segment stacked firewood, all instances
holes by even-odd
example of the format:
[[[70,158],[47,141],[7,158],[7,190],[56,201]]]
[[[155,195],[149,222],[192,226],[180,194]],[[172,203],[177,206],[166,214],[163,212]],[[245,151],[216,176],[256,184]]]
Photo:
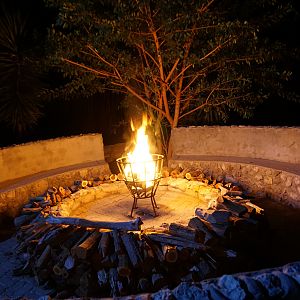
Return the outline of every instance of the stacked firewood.
[[[203,279],[233,271],[233,265],[238,265],[235,271],[239,271],[240,253],[236,253],[237,245],[246,238],[256,236],[265,220],[264,211],[245,197],[238,186],[205,176],[201,172],[179,169],[164,171],[163,177],[200,182],[207,186],[212,186],[220,191],[220,196],[205,209],[197,208],[194,217],[188,221],[188,226],[172,223],[163,227],[141,230],[139,218],[128,222],[93,222],[89,220],[56,216],[49,214],[53,206],[58,206],[72,194],[80,189],[98,185],[104,182],[110,182],[123,179],[117,175],[110,175],[103,179],[75,181],[72,187],[53,187],[47,190],[44,195],[31,199],[24,207],[21,215],[15,219],[15,225],[19,228],[17,235],[19,242],[17,252],[24,256],[24,264],[14,271],[14,275],[33,274],[39,284],[47,284],[55,289],[57,299],[75,295],[81,297],[90,296],[111,297],[156,291],[164,287],[173,288],[182,282],[197,282]]]
[[[172,223],[168,227],[157,230],[136,231],[114,230],[59,224],[55,225],[47,223],[36,223],[20,227],[17,237],[19,241],[17,252],[22,253],[26,260],[22,266],[14,271],[14,275],[27,274],[33,274],[39,284],[45,284],[52,285],[58,293],[56,297],[82,296],[115,296],[149,292],[153,292],[163,287],[174,287],[182,281],[197,281],[215,274],[216,262],[209,254],[209,248],[202,243],[203,233],[190,227]]]
[[[115,230],[103,229],[65,224],[69,219],[58,224],[38,223],[23,226],[19,229],[17,237],[19,241],[17,252],[22,253],[26,260],[22,266],[14,271],[14,275],[27,274],[33,274],[39,284],[47,284],[53,287],[57,293],[56,298],[63,298],[75,295],[80,297],[91,296],[120,296],[148,292],[153,292],[165,287],[173,288],[182,282],[197,282],[203,279],[219,275],[232,269],[224,269],[224,259],[229,264],[235,263],[237,253],[226,248],[223,243],[223,239],[213,230],[212,216],[219,221],[218,216],[213,214],[209,216],[191,218],[188,227],[174,223],[158,229],[152,229],[132,231],[122,230],[122,226],[127,229],[128,222],[119,223]],[[105,227],[110,227],[108,222]],[[112,227],[117,223],[111,223]]]
[[[30,223],[34,223],[40,220],[40,215],[50,214],[51,210],[51,207],[59,207],[63,201],[67,201],[70,195],[82,189],[86,189],[90,187],[98,186],[104,183],[112,183],[118,180],[123,180],[121,174],[116,175],[114,174],[107,174],[93,179],[87,180],[75,180],[73,185],[64,187],[60,186],[48,188],[42,195],[35,197],[30,198],[28,203],[24,205],[22,209],[21,214],[14,219],[14,225],[18,228],[23,225]]]

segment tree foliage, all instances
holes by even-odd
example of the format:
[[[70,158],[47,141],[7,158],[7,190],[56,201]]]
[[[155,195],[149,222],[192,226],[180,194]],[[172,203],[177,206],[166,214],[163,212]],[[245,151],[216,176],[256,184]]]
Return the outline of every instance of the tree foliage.
[[[30,19],[30,15],[6,1],[0,7],[0,96],[0,120],[15,131],[21,133],[36,123],[41,115],[42,99],[38,96],[44,87],[43,74],[40,67],[41,40],[41,34],[34,28]]]
[[[59,10],[56,22],[49,31],[52,50],[51,60],[69,80],[65,87],[70,93],[91,93],[107,89],[133,96],[149,108],[158,120],[166,120],[171,127],[189,123],[206,112],[225,121],[232,110],[244,117],[249,116],[254,106],[275,91],[284,94],[284,81],[291,76],[290,71],[276,64],[280,54],[284,54],[284,47],[276,42],[270,43],[261,32],[267,30],[266,24],[278,23],[283,18],[292,13],[292,6],[286,1],[269,0],[257,1],[253,0],[242,4],[238,1],[198,0],[191,1],[177,0],[137,0],[133,1],[111,0],[103,1],[83,0],[45,0],[50,6],[54,6]]]

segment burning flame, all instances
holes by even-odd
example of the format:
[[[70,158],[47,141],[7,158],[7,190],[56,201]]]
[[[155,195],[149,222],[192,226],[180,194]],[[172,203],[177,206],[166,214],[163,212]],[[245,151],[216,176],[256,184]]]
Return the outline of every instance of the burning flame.
[[[127,157],[130,164],[127,164],[124,171],[127,178],[134,176],[134,180],[146,182],[146,187],[149,187],[153,185],[153,181],[156,175],[155,168],[155,163],[150,152],[150,148],[148,140],[148,135],[146,135],[147,117],[148,116],[144,115],[143,120],[141,127],[137,130],[136,137],[136,145],[133,151],[128,153]],[[135,129],[131,121],[131,126],[133,130]]]

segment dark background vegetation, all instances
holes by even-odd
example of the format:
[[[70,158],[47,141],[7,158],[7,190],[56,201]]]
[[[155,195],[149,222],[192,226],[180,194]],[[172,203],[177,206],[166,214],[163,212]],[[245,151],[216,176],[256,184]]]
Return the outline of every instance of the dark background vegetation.
[[[122,104],[122,96],[109,93],[100,93],[87,98],[77,97],[67,100],[61,98],[53,99],[45,96],[41,101],[42,113],[37,122],[25,131],[18,133],[0,118],[0,147],[36,140],[88,133],[99,132],[103,134],[105,144],[112,144],[125,141],[128,125],[128,115]],[[55,21],[55,11],[45,7],[42,0],[10,1],[1,1],[1,5],[12,11],[18,11],[27,16],[30,31],[29,38],[20,42],[24,48],[30,49],[38,38],[37,57],[37,62],[42,61],[43,55],[43,46],[46,40],[47,27]],[[233,114],[226,125],[300,126],[300,104],[296,102],[288,102],[277,96],[259,105],[255,110],[252,118],[245,120]],[[300,24],[299,17],[285,20],[265,33],[273,41],[279,40],[285,42],[291,48],[299,48],[299,35],[296,31]],[[289,88],[299,94],[299,63],[286,56],[286,62],[294,71],[293,79],[289,84]],[[53,72],[42,78],[42,83],[47,89],[56,87],[63,80],[60,74]],[[210,124],[222,124],[217,121],[213,123],[204,118],[199,121],[199,125]],[[299,4],[295,1],[297,8],[299,13]],[[0,18],[6,13],[2,10]],[[235,1],[227,1],[229,5]],[[3,97],[0,89],[0,98]]]

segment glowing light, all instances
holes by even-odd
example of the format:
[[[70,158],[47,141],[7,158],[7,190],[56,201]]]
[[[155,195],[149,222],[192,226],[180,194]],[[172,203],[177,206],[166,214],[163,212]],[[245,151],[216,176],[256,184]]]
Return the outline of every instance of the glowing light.
[[[135,147],[133,151],[127,154],[129,164],[127,164],[124,170],[125,176],[128,178],[134,176],[134,180],[138,181],[142,181],[146,183],[146,188],[153,186],[153,180],[156,179],[156,170],[155,163],[150,152],[150,148],[148,139],[148,135],[146,133],[147,120],[147,116],[144,115],[142,125],[137,131],[136,136]],[[134,129],[132,123],[132,129]]]

